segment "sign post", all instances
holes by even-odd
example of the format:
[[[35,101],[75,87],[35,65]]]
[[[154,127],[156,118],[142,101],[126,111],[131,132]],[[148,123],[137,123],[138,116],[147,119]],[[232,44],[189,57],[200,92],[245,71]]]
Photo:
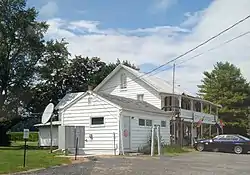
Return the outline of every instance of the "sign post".
[[[25,141],[24,146],[24,156],[23,167],[25,167],[26,161],[26,155],[27,145],[27,141],[29,137],[29,129],[24,129],[23,135],[24,143]]]

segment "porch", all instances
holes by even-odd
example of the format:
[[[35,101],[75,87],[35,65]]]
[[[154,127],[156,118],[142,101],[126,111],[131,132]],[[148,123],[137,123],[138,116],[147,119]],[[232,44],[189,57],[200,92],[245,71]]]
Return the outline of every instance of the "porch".
[[[204,138],[211,137],[218,133],[217,129],[215,125],[218,119],[218,110],[219,106],[208,101],[198,98],[188,96],[184,95],[169,94],[165,94],[162,98],[162,110],[172,112],[172,118],[170,127],[171,137],[171,141],[173,144],[186,145],[192,145],[194,139]],[[197,123],[202,120],[201,125],[200,123],[197,127]]]

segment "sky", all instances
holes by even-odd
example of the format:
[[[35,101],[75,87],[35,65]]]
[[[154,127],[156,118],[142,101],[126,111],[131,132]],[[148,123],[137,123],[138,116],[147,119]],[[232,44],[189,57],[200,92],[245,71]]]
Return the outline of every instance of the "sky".
[[[35,6],[39,13],[38,20],[46,21],[50,25],[45,38],[52,39],[59,39],[64,38],[69,42],[68,49],[72,55],[96,56],[107,62],[114,62],[118,58],[121,60],[128,60],[136,65],[140,67],[141,71],[147,72],[162,64],[166,63],[189,50],[225,29],[250,14],[250,0],[244,0],[179,0],[105,0],[107,1],[95,0],[28,0],[27,4],[31,7]],[[227,44],[221,45],[225,42],[246,32],[250,31],[250,19],[249,19],[219,37],[196,50],[175,61],[168,64],[156,72],[155,76],[158,76],[172,83],[172,71],[173,63],[176,63],[176,75],[175,84],[182,88],[195,94],[198,90],[197,85],[201,83],[204,71],[211,71],[216,62],[221,61],[228,61],[234,64],[241,69],[243,76],[250,82],[250,34],[244,36]],[[200,54],[200,56],[193,57]]]

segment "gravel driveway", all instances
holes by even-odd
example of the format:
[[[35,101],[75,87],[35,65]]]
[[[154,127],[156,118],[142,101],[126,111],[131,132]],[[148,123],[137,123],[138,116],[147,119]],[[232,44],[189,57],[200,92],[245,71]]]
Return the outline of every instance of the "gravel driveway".
[[[36,172],[30,173],[28,174],[49,175],[55,174],[58,175],[164,175],[208,175],[234,175],[238,174],[243,175],[250,175],[250,155],[239,155],[223,153],[204,152],[200,153],[196,152],[194,153],[189,153],[184,155],[173,157],[162,157],[158,158],[144,157],[127,157],[97,158],[97,160],[84,163],[65,166],[43,170]]]

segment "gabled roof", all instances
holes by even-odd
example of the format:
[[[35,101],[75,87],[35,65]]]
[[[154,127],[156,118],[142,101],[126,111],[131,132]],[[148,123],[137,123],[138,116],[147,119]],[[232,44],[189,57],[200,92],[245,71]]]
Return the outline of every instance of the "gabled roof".
[[[121,109],[134,111],[138,111],[162,114],[167,115],[168,113],[146,102],[123,97],[108,94],[102,93],[89,92],[91,91],[88,92],[91,93],[94,95],[96,95],[121,108]],[[75,103],[89,93],[87,92],[79,92],[78,94],[74,93],[65,95],[65,97],[61,100],[64,102],[59,102],[57,106],[62,110],[67,108],[71,106],[71,105]],[[72,96],[76,98],[69,98],[67,97],[72,97]],[[65,105],[60,105],[60,103],[63,104],[67,104]]]
[[[138,71],[127,66],[120,64],[94,89],[94,91],[98,92],[99,89],[110,79],[122,68],[134,75],[134,76],[138,78],[138,79],[135,80],[139,80],[139,79],[148,85],[159,93],[165,93],[172,94],[172,85],[168,82],[162,79],[155,76],[147,75],[144,73]],[[194,97],[197,96],[185,90],[180,89],[179,87],[175,87],[175,94],[182,95],[180,94],[184,94]]]

